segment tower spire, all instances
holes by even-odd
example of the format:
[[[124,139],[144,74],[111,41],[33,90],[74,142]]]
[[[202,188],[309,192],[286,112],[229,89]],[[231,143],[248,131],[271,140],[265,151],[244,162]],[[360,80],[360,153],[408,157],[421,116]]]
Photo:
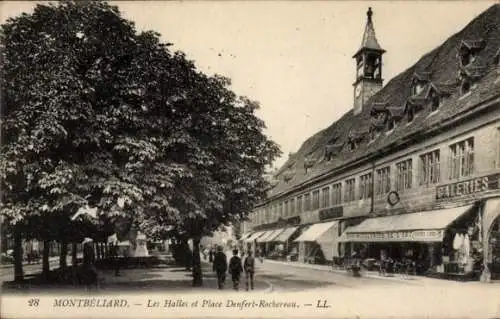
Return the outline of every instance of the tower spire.
[[[366,13],[367,19],[361,45],[359,49],[353,57],[356,62],[356,79],[353,85],[354,87],[354,114],[361,112],[365,103],[382,88],[383,83],[382,74],[382,56],[386,50],[382,49],[377,40],[373,24],[373,12],[371,6]]]
[[[366,49],[377,50],[375,51],[386,52],[381,47],[378,42],[376,37],[372,19],[373,13],[372,9],[370,6],[366,14],[367,16],[367,20],[362,40],[361,46],[357,53],[354,55],[357,55],[361,50]]]

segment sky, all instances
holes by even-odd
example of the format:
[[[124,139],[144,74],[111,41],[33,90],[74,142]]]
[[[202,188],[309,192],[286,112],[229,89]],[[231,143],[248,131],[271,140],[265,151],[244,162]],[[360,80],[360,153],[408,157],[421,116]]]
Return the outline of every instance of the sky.
[[[208,75],[219,74],[232,78],[232,91],[260,102],[261,107],[256,114],[266,122],[266,134],[280,146],[283,154],[274,164],[277,168],[284,163],[291,152],[296,152],[304,141],[313,134],[329,126],[352,108],[355,65],[352,56],[359,48],[366,21],[366,10],[372,6],[375,30],[378,41],[386,52],[383,59],[384,85],[389,80],[415,63],[423,55],[463,28],[475,17],[492,5],[494,1],[265,1],[110,1],[119,7],[124,17],[135,22],[138,30],[154,30],[160,33],[163,40],[175,44],[171,49],[184,51],[188,58],[194,60],[197,67]],[[0,22],[4,22],[7,17],[31,11],[36,2],[22,1],[5,1],[0,4]]]

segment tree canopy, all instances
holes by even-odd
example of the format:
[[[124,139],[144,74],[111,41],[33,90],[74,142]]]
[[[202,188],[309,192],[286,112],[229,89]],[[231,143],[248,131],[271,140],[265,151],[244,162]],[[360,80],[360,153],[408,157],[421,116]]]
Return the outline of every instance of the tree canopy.
[[[204,75],[181,51],[171,52],[170,45],[161,41],[159,34],[151,31],[138,32],[133,23],[122,18],[118,8],[103,2],[64,1],[57,4],[38,4],[32,14],[24,14],[10,19],[1,27],[2,63],[2,142],[0,156],[0,167],[2,194],[1,215],[11,223],[33,224],[31,220],[66,220],[85,204],[96,208],[110,220],[119,216],[131,221],[149,236],[164,237],[172,232],[190,237],[208,234],[221,224],[243,219],[257,202],[263,198],[267,184],[263,177],[265,167],[279,155],[279,147],[264,134],[265,123],[255,115],[258,103],[234,93],[230,88],[230,80],[224,77]],[[66,223],[45,223],[56,232]]]

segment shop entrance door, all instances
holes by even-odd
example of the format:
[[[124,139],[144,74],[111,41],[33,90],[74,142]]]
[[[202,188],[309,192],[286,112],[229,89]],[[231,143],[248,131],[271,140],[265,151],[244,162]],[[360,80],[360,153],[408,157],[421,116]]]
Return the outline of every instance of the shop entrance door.
[[[497,217],[495,221],[492,226],[489,236],[489,248],[490,264],[489,268],[491,273],[491,279],[496,280],[500,279],[500,217]]]

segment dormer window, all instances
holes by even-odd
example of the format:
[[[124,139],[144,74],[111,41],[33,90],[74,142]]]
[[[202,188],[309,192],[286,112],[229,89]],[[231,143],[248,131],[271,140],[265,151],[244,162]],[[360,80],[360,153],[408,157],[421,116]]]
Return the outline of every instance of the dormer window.
[[[395,119],[389,119],[388,126],[388,131],[392,131],[395,128],[396,124],[396,123]]]
[[[420,82],[416,82],[413,84],[412,91],[412,95],[417,95],[421,93],[424,89],[424,83]]]
[[[463,80],[461,87],[461,93],[462,95],[467,94],[470,90],[471,85],[469,80]]]
[[[433,112],[437,110],[439,108],[440,104],[440,98],[436,93],[431,99],[431,111]]]
[[[468,39],[462,41],[459,50],[459,56],[460,62],[462,66],[468,66],[476,60],[477,54],[479,52],[485,47],[485,41],[481,39]]]
[[[466,66],[473,62],[475,59],[475,54],[469,50],[468,49],[464,49],[461,53],[461,64],[464,66]]]
[[[353,141],[351,141],[347,144],[349,144],[349,149],[350,151],[354,151],[355,150],[357,146],[355,142]]]
[[[413,107],[410,107],[408,110],[407,116],[408,118],[408,122],[412,122],[413,121],[415,116],[415,112]]]

